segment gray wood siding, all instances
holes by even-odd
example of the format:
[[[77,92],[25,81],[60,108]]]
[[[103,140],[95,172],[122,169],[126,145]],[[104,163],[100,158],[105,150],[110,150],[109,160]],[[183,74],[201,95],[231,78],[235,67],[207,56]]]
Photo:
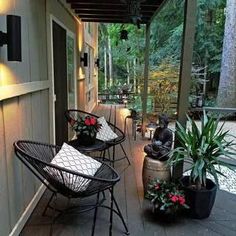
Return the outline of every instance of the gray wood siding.
[[[6,0],[8,6],[0,17],[0,29],[6,32],[6,20],[5,15],[10,14],[21,16],[22,50],[22,62],[7,62],[7,46],[0,47],[0,92],[3,96],[0,96],[0,236],[5,236],[9,235],[17,224],[39,189],[40,183],[22,163],[18,159],[14,153],[13,146],[13,142],[20,139],[27,139],[49,143],[53,141],[52,80],[51,39],[51,35],[50,22],[51,16],[63,24],[68,30],[72,31],[75,35],[79,35],[79,24],[57,0]],[[84,82],[77,86],[84,92]],[[76,48],[77,58],[80,58],[79,48]],[[85,101],[84,98],[79,102],[84,105]],[[82,93],[77,92],[82,98]],[[78,67],[79,59],[76,66]],[[76,44],[78,47],[78,40]]]
[[[1,101],[0,103],[0,213],[1,211],[0,218],[0,226],[1,224],[0,231],[0,235],[7,235],[10,230],[10,224],[9,205],[8,191],[7,176],[7,170],[6,165],[7,167],[5,155],[6,151],[5,144],[4,123],[3,118],[3,107]]]
[[[49,133],[50,133],[49,92],[49,88],[18,96],[0,101],[0,213],[0,235],[3,236],[9,235],[28,206],[41,185],[37,179],[32,174],[18,159],[14,153],[13,146],[13,142],[20,139],[26,139],[46,142],[50,142]],[[6,14],[13,14],[21,16],[22,34],[22,62],[7,62],[7,47],[5,46],[0,48],[0,58],[3,65],[0,70],[6,70],[0,72],[0,86],[3,86],[38,81],[49,80],[48,75],[47,34],[46,0],[9,0],[9,8]],[[6,26],[5,17],[1,16],[0,20],[1,30],[6,31]]]
[[[27,139],[45,142],[49,142],[49,114],[48,101],[49,99],[48,90],[40,91],[30,94],[6,100],[0,103],[0,209],[2,213],[0,215],[0,235],[8,235],[15,225],[26,208],[29,204],[39,187],[40,183],[31,173],[27,168],[23,166],[14,153],[13,146],[14,141],[21,139]]]

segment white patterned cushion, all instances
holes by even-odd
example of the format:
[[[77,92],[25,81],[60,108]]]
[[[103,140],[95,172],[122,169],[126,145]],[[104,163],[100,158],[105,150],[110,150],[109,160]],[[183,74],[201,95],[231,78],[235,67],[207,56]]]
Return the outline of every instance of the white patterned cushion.
[[[75,171],[85,175],[94,176],[96,172],[100,167],[101,163],[97,161],[92,158],[81,153],[77,150],[71,146],[65,143],[64,142],[62,147],[55,157],[52,159],[51,163],[58,166],[63,167],[69,170]],[[72,175],[73,174],[63,172],[63,176],[59,177],[59,181],[64,183],[66,186],[74,191],[82,191],[86,190],[87,187],[91,180],[83,178],[83,177]],[[46,171],[51,172],[52,170],[48,169],[48,166]],[[64,181],[62,179],[63,177]]]
[[[99,139],[103,141],[109,141],[118,137],[118,136],[110,127],[104,117],[100,117],[99,119],[98,117],[98,121],[102,126],[98,133],[97,134],[97,139]]]

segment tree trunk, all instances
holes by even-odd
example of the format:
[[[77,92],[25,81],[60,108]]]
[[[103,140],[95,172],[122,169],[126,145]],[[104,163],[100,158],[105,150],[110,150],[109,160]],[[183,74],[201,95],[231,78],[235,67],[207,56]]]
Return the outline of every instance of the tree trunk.
[[[235,44],[236,40],[236,0],[227,0],[226,13],[225,29],[223,46],[223,50],[221,68],[221,72],[219,85],[218,92],[217,103],[219,107],[236,107],[236,48]]]
[[[105,45],[104,50],[104,88],[107,89],[107,48]]]
[[[112,63],[112,59],[111,44],[111,40],[109,36],[108,38],[108,49],[109,65],[109,86],[110,88],[113,84],[113,74]]]
[[[142,127],[142,137],[144,137],[146,129],[147,110],[148,90],[149,70],[149,62],[150,44],[150,24],[147,24],[146,27],[145,52],[144,77],[144,81],[142,99],[142,116],[143,120]]]
[[[130,83],[130,71],[129,62],[128,60],[126,65],[127,67],[127,85],[131,84]]]
[[[137,77],[136,79],[137,75],[136,68],[136,57],[133,61],[133,72],[134,70],[133,77],[133,90],[135,94],[136,92],[136,88],[137,84],[136,81]]]

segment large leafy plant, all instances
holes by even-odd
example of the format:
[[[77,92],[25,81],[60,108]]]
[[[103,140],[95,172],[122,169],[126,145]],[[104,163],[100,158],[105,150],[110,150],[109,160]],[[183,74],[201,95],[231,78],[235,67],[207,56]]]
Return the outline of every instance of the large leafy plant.
[[[225,166],[232,169],[232,165],[221,157],[226,157],[233,160],[232,156],[236,154],[234,147],[235,147],[234,136],[229,134],[229,130],[225,131],[223,128],[225,124],[219,125],[220,117],[216,118],[212,116],[209,117],[204,111],[201,121],[201,128],[199,128],[194,120],[189,117],[187,117],[190,124],[190,128],[185,129],[181,124],[177,122],[176,130],[176,134],[179,146],[172,151],[169,161],[172,164],[176,164],[184,160],[191,163],[190,170],[191,170],[190,177],[190,182],[195,185],[197,189],[200,189],[206,187],[207,172],[213,176],[216,184],[218,185],[218,175],[223,175],[218,167],[219,166]]]

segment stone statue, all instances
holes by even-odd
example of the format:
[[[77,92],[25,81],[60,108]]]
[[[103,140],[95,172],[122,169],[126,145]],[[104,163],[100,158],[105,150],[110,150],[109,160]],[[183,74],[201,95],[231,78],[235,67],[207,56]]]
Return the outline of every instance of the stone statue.
[[[164,114],[163,114],[159,116],[159,124],[154,133],[153,139],[151,144],[145,145],[144,150],[144,151],[148,156],[161,161],[166,161],[168,158],[168,154],[171,149],[173,140],[173,136],[172,132],[168,127],[168,122],[169,124],[168,117]]]

